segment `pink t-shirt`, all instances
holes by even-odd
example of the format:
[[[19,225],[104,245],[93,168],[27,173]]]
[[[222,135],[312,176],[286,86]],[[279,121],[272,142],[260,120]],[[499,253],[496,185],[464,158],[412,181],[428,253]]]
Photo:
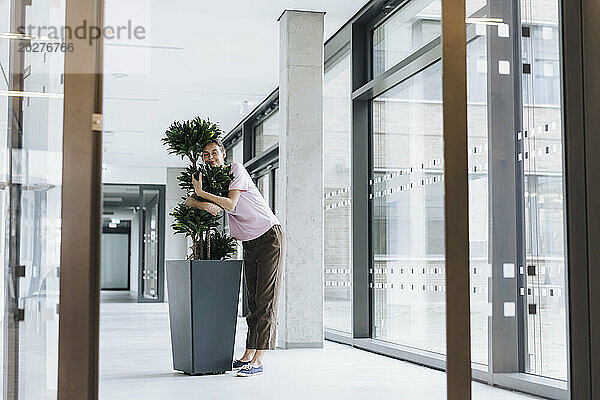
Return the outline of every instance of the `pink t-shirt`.
[[[257,238],[266,232],[275,225],[280,223],[269,207],[248,173],[244,166],[233,161],[231,171],[234,177],[229,186],[229,190],[237,189],[241,191],[238,201],[234,209],[228,215],[230,235],[237,240],[246,241]]]

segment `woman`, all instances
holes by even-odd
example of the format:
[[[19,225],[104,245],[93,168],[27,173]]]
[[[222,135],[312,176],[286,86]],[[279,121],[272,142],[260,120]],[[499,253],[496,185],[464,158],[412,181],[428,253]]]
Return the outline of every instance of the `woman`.
[[[265,351],[275,348],[277,304],[281,283],[284,249],[284,237],[281,225],[267,204],[243,165],[233,162],[231,170],[234,178],[230,184],[227,197],[216,196],[202,190],[202,176],[192,181],[196,195],[208,201],[202,202],[191,197],[186,200],[186,205],[208,211],[215,215],[224,209],[228,211],[230,235],[243,243],[244,272],[246,280],[249,314],[247,318],[248,329],[245,354],[233,362],[233,369],[238,371],[237,376],[243,377],[261,375],[263,371],[263,356]],[[202,154],[203,161],[212,167],[224,165],[226,155],[224,146],[218,139],[206,144]]]

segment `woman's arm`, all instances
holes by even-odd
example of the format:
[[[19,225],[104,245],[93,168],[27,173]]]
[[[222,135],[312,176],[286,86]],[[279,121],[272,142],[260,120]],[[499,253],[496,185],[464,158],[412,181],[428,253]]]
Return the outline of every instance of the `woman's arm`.
[[[215,204],[208,202],[203,202],[196,199],[190,196],[186,199],[185,204],[186,206],[206,211],[212,214],[212,215],[216,215],[222,211],[222,208]]]
[[[233,211],[236,205],[240,195],[240,190],[233,189],[228,192],[228,197],[224,197],[218,196],[205,192],[202,188],[202,182],[201,184],[202,177],[200,173],[199,180],[197,180],[192,176],[192,181],[196,194],[204,199],[216,204],[224,209],[228,211]]]

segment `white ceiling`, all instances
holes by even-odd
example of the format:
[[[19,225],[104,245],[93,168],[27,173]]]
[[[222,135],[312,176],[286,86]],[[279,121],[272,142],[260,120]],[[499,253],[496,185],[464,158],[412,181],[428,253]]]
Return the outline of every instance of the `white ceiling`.
[[[241,120],[243,104],[247,100],[250,110],[278,86],[278,67],[279,27],[277,19],[285,8],[325,11],[325,38],[328,38],[365,4],[368,0],[232,0],[228,1],[158,0],[105,0],[105,26],[127,25],[129,19],[132,26],[143,25],[147,37],[143,40],[125,38],[105,40],[104,63],[104,163],[108,167],[174,167],[184,165],[180,159],[168,155],[159,139],[173,120],[188,119],[198,115],[216,122],[227,132]]]

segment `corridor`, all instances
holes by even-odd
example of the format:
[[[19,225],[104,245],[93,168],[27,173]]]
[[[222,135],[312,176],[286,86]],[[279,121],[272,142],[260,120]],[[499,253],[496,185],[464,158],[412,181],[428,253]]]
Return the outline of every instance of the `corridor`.
[[[252,378],[237,378],[230,372],[224,375],[204,376],[187,376],[172,370],[167,303],[141,304],[130,302],[119,292],[102,293],[100,340],[100,400],[177,400],[284,399],[288,400],[311,399],[345,400],[360,399],[434,400],[445,399],[445,373],[356,349],[348,346],[326,341],[324,349],[299,349],[273,351],[266,359],[264,376]],[[473,383],[473,400],[514,400],[535,398],[481,384]],[[246,326],[243,319],[239,319],[236,343],[236,356],[243,349]]]

